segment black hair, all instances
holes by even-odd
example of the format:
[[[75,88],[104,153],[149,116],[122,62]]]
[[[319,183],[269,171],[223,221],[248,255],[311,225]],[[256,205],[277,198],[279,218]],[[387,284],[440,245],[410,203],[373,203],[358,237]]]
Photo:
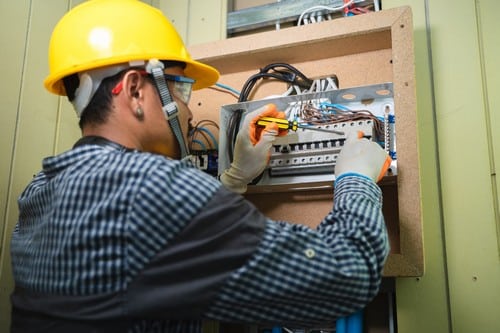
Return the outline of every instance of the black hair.
[[[162,60],[161,62],[164,64],[165,68],[174,67],[182,67],[180,68],[184,69],[186,68],[186,64],[185,62],[177,61],[172,61]]]
[[[79,122],[79,125],[82,130],[85,124],[93,124],[97,125],[102,124],[106,121],[111,110],[112,95],[111,91],[122,78],[125,71],[123,71],[111,76],[103,79],[98,88],[86,107],[82,111]]]

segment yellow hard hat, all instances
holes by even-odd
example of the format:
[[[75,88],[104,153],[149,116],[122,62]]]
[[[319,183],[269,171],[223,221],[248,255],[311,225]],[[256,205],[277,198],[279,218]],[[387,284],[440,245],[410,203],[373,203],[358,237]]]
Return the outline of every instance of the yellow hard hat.
[[[215,84],[219,77],[218,71],[214,68],[192,59],[178,33],[168,19],[163,15],[161,11],[138,0],[90,0],[75,7],[63,16],[54,29],[51,38],[49,48],[49,74],[44,82],[46,89],[53,93],[60,95],[66,95],[62,79],[67,76],[78,73],[109,66],[153,59],[186,62],[185,75],[196,80],[193,89],[201,89]]]

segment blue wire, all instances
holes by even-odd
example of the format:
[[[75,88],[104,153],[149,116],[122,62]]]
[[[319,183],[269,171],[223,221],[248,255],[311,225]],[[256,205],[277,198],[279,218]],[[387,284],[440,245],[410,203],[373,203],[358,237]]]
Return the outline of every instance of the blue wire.
[[[233,93],[239,96],[240,96],[241,93],[237,90],[227,85],[217,82],[215,85],[218,87],[225,89],[232,92]]]
[[[206,151],[207,150],[206,146],[200,141],[195,139],[191,141],[193,142],[191,143],[196,143],[200,145],[200,146],[203,148],[201,149]]]
[[[216,149],[218,149],[218,143],[216,139],[212,133],[208,130],[206,128],[200,127],[196,129],[205,132],[210,137],[215,148]]]
[[[320,102],[320,107],[331,107],[340,109],[346,111],[350,111],[350,109],[345,106],[340,104],[336,104],[324,102],[322,102],[321,104]]]

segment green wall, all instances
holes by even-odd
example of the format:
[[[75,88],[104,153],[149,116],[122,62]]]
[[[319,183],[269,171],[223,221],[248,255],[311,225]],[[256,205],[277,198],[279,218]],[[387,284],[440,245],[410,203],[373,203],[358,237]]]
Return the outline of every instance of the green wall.
[[[424,1],[413,1],[411,5],[413,14],[415,67],[417,90],[417,108],[420,170],[421,174],[421,195],[424,249],[424,258],[425,274],[419,278],[396,278],[396,297],[398,328],[400,332],[416,333],[421,332],[450,332],[448,297],[447,291],[446,264],[443,245],[443,226],[441,216],[441,209],[435,123],[433,103],[432,77],[428,46],[428,34],[426,24],[426,13]],[[383,8],[397,7],[403,5],[410,5],[409,1],[383,1]]]
[[[499,135],[500,100],[495,93],[500,87],[500,64],[499,39],[496,35],[499,25],[494,16],[500,8],[499,1],[469,1],[465,0],[415,1],[383,0],[385,7],[411,5],[414,15],[420,152],[426,273],[421,279],[397,279],[397,292],[398,325],[401,332],[500,332],[500,272],[499,249],[498,183],[495,168],[498,164],[500,144]]]
[[[6,332],[10,314],[9,297],[12,287],[12,281],[9,255],[9,241],[17,216],[17,197],[30,179],[41,168],[41,159],[69,147],[78,135],[76,123],[68,121],[71,118],[76,119],[74,112],[70,112],[68,105],[56,97],[45,93],[42,83],[48,71],[46,51],[52,29],[57,20],[69,9],[69,1],[51,0],[50,5],[41,1],[16,0],[18,1],[0,1],[0,28],[1,54],[0,74],[2,78],[0,98],[3,102],[2,110],[3,114],[0,124],[0,131],[2,138],[0,145],[0,217],[0,237],[2,241],[0,245],[0,332]]]
[[[496,31],[500,26],[495,16],[500,9],[498,0],[413,0],[383,0],[383,8],[407,5],[412,7],[414,24],[415,58],[418,106],[418,123],[425,258],[425,275],[420,278],[397,278],[396,285],[398,331],[406,333],[476,332],[487,333],[500,332],[500,269],[498,195],[499,181],[496,177],[496,169],[500,162],[500,61],[500,41]],[[42,157],[68,149],[79,135],[75,115],[66,101],[46,93],[42,85],[47,69],[46,50],[52,27],[67,9],[82,1],[59,0],[43,1],[0,1],[0,40],[2,44],[0,71],[3,81],[0,93],[4,111],[0,125],[0,217],[0,332],[7,331],[9,314],[8,296],[12,287],[8,243],[17,215],[16,198],[34,173],[39,170]],[[168,14],[189,44],[194,44],[224,38],[226,2],[220,0],[147,0]]]

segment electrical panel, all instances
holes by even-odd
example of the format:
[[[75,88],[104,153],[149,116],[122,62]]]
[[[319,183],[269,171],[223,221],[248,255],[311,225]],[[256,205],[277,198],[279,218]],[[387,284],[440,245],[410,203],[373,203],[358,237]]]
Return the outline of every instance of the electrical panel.
[[[217,68],[221,74],[219,82],[243,92],[244,83],[259,70],[272,63],[279,61],[296,67],[309,78],[314,79],[335,74],[339,80],[338,91],[319,93],[320,97],[330,96],[331,101],[341,104],[351,109],[369,109],[381,118],[388,118],[384,125],[388,136],[397,139],[386,143],[385,139],[376,139],[384,147],[393,152],[395,164],[390,169],[398,175],[384,177],[378,184],[384,195],[383,209],[391,246],[391,252],[384,270],[384,276],[405,277],[421,276],[424,271],[424,255],[422,237],[421,173],[419,161],[414,45],[414,27],[411,7],[390,8],[371,13],[272,31],[266,31],[203,44],[190,46],[190,53],[193,58]],[[270,176],[269,168],[249,186],[244,196],[269,218],[303,224],[314,228],[331,209],[332,180],[336,178],[327,166],[328,173]],[[204,89],[193,91],[191,106],[194,116],[213,119],[221,126],[219,133],[219,175],[229,166],[231,160],[228,151],[232,144],[227,142],[225,131],[232,114],[241,108],[247,112],[274,100],[282,111],[291,103],[302,100],[303,96],[283,97],[282,103],[279,97],[263,100],[270,95],[283,93],[285,83],[261,80],[246,98],[239,99],[238,94],[212,89]],[[366,87],[371,91],[366,97],[355,92]],[[358,99],[344,98],[350,90]],[[377,88],[376,84],[382,84],[383,89]],[[238,100],[242,101],[241,105],[234,105]],[[297,192],[292,189],[306,189]]]
[[[302,124],[296,131],[289,130],[288,135],[278,137],[273,145],[269,162],[264,172],[248,186],[248,192],[255,192],[281,190],[296,190],[332,186],[335,178],[335,163],[347,137],[351,135],[362,135],[366,138],[379,143],[392,157],[393,162],[389,170],[391,174],[397,174],[397,166],[394,104],[392,83],[380,84],[271,98],[222,106],[220,113],[220,126],[218,170],[220,174],[230,166],[235,114],[241,114],[238,126],[243,123],[245,115],[269,103],[274,103],[278,110],[285,112],[289,120]],[[313,121],[307,116],[312,112],[316,112]],[[331,119],[344,114],[349,116],[339,117],[334,122]]]

